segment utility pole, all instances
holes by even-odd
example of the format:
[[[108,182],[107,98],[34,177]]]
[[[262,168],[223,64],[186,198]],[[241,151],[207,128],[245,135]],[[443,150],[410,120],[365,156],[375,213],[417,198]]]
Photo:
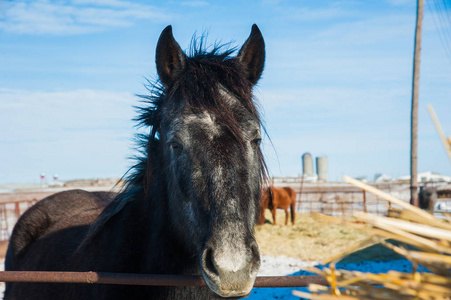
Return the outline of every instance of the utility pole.
[[[424,0],[417,0],[417,6],[416,23],[414,47],[413,76],[412,98],[411,115],[411,159],[410,163],[411,175],[410,182],[411,198],[410,203],[418,208],[419,205],[418,193],[417,164],[417,149],[418,141],[417,143],[418,129],[418,109],[419,87],[420,65],[421,48],[422,26],[424,6]]]

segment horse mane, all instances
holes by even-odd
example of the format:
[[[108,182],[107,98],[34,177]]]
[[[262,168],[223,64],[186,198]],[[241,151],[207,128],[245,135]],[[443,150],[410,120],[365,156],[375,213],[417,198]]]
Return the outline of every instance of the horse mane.
[[[224,99],[219,94],[222,86],[241,102],[244,107],[259,121],[258,105],[252,95],[252,85],[238,61],[232,54],[236,53],[236,48],[231,48],[229,44],[215,44],[210,51],[206,44],[205,34],[199,38],[193,37],[186,60],[186,65],[179,77],[168,89],[164,87],[159,79],[153,81],[147,80],[146,87],[149,93],[148,95],[137,95],[141,100],[141,105],[135,107],[139,114],[135,119],[137,127],[146,127],[149,134],[138,134],[135,138],[139,154],[133,157],[135,163],[125,174],[121,179],[124,183],[122,190],[115,198],[111,204],[107,206],[100,216],[92,225],[86,237],[80,245],[77,251],[81,249],[89,243],[111,218],[123,209],[128,202],[144,198],[150,202],[149,190],[154,177],[152,163],[152,158],[153,149],[156,149],[159,139],[158,131],[160,127],[163,111],[176,109],[180,98],[194,111],[207,110],[214,114],[221,123],[225,125],[238,141],[243,142],[240,128],[231,109],[227,105],[223,105]],[[258,154],[262,181],[266,179],[267,168],[259,147]]]

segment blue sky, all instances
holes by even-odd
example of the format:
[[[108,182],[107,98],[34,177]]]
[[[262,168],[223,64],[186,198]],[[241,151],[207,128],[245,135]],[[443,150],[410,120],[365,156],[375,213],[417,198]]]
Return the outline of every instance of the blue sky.
[[[313,157],[327,155],[329,180],[341,180],[342,175],[373,177],[376,172],[398,177],[409,173],[411,83],[416,0],[360,1],[168,1],[82,0],[38,1],[0,1],[0,182],[38,182],[40,173],[59,174],[61,179],[104,177],[120,177],[132,163],[127,158],[135,154],[132,138],[136,130],[131,119],[136,115],[133,106],[139,101],[135,95],[145,93],[145,78],[153,79],[156,75],[154,60],[156,42],[163,28],[171,23],[175,37],[183,49],[187,49],[193,34],[208,31],[210,43],[219,40],[240,46],[248,36],[253,22],[259,26],[265,38],[267,55],[265,72],[255,91],[262,106],[267,130],[274,147],[266,141],[263,145],[272,176],[301,174],[301,154],[309,151]],[[451,61],[442,44],[431,13],[427,4],[424,19],[420,93],[419,134],[419,171],[432,171],[451,176],[451,166],[426,109],[427,104],[433,105],[446,133],[451,134],[451,101]]]

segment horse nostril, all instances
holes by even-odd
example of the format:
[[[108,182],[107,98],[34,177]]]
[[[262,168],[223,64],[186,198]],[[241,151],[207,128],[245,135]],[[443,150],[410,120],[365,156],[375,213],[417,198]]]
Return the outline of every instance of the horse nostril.
[[[219,276],[219,273],[213,261],[213,249],[211,248],[207,248],[204,252],[203,259],[204,269],[209,272],[213,275]]]

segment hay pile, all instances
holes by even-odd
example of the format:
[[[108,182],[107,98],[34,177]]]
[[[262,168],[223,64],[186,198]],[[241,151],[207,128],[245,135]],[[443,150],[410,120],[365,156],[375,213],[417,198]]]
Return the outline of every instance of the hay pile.
[[[369,232],[375,236],[341,254],[324,261],[324,264],[330,263],[329,267],[322,270],[314,267],[306,270],[326,277],[330,284],[330,287],[315,285],[310,285],[309,289],[312,293],[293,291],[294,295],[305,298],[325,300],[330,299],[429,299],[451,299],[451,225],[450,218],[443,220],[436,218],[431,214],[406,203],[372,187],[345,176],[346,181],[386,199],[395,205],[387,218],[368,214],[360,214],[346,221],[326,216],[321,217],[334,223],[340,223]],[[412,273],[403,273],[391,271],[385,274],[376,274],[342,270],[335,270],[335,264],[351,253],[357,250],[378,242],[413,262]],[[389,242],[388,239],[400,241],[396,245]],[[424,272],[419,266],[427,268],[430,272]]]

